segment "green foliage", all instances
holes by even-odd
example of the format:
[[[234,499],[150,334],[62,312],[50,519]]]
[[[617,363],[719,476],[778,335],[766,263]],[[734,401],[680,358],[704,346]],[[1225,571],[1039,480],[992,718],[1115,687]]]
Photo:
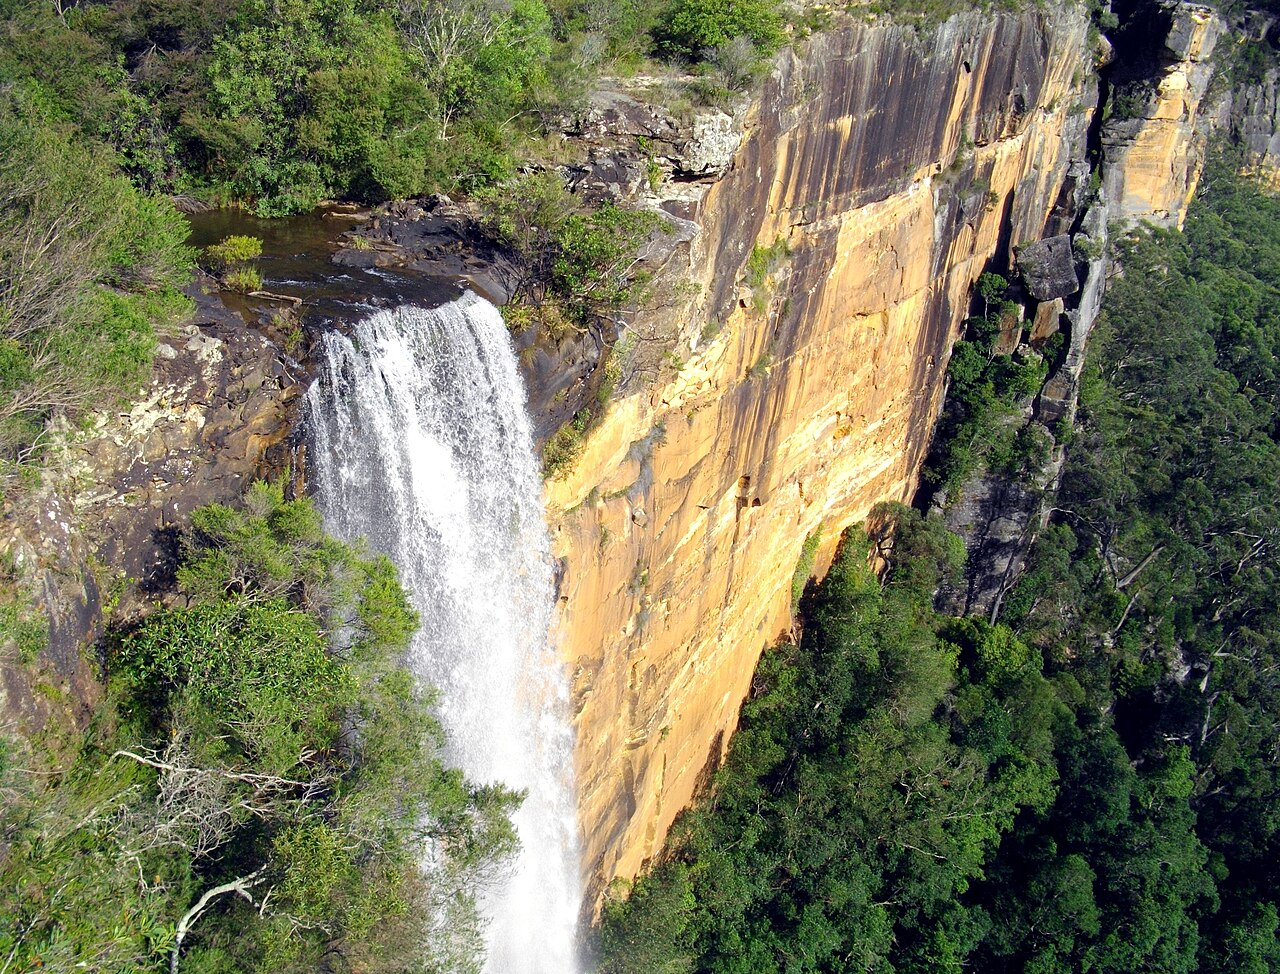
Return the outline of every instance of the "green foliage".
[[[692,969],[687,933],[697,905],[687,868],[682,863],[672,863],[661,867],[646,877],[623,899],[614,888],[604,903],[602,921],[602,951],[606,958],[601,974],[684,974]]]
[[[230,235],[217,244],[211,245],[205,248],[205,258],[208,266],[215,270],[224,270],[255,260],[262,255],[262,239],[244,235]]]
[[[754,288],[759,288],[765,284],[768,276],[790,255],[790,248],[784,238],[778,237],[769,247],[754,246],[746,264],[748,284]]]
[[[0,89],[0,462],[7,464],[29,458],[43,421],[58,411],[73,413],[133,391],[148,374],[156,327],[188,312],[189,303],[176,289],[185,281],[192,255],[184,245],[185,223],[169,204],[143,197],[115,172],[111,155],[85,145],[58,126],[32,102],[10,89]]]
[[[521,175],[475,195],[485,211],[488,228],[513,251],[524,269],[517,294],[539,305],[549,297],[566,306],[570,316],[582,322],[627,300],[644,278],[634,269],[638,252],[653,233],[669,231],[669,225],[655,213],[625,209],[607,202],[585,212],[555,172]]]
[[[154,612],[129,631],[113,634],[108,658],[111,697],[70,767],[24,778],[0,759],[0,785],[7,802],[0,816],[0,939],[14,971],[89,969],[108,971],[169,969],[305,971],[339,955],[355,969],[371,971],[470,971],[480,950],[474,888],[480,874],[514,850],[517,841],[509,817],[520,797],[495,786],[473,786],[441,761],[442,733],[425,696],[400,661],[417,621],[389,563],[327,537],[309,501],[285,501],[278,489],[258,483],[240,510],[216,505],[195,512],[179,578],[188,604]],[[436,849],[437,864],[425,871],[419,866],[424,842]],[[31,763],[20,742],[6,739],[0,757],[17,753]],[[454,932],[441,938],[435,925],[443,920]]]
[[[1048,362],[1036,353],[1025,357],[996,354],[996,341],[1016,307],[1004,299],[1009,283],[1000,275],[988,273],[981,275],[975,290],[982,302],[983,316],[968,319],[966,339],[954,343],[948,371],[948,398],[925,477],[949,492],[961,487],[974,474],[988,469],[1015,478],[1037,467],[1046,457],[1048,444],[1020,421],[1022,409],[1039,390],[1048,373]]]
[[[598,72],[649,53],[659,0],[633,0],[608,7],[571,0],[546,5],[540,0],[243,0],[180,0],[163,5],[137,0],[67,7],[64,17],[46,0],[9,0],[5,48],[0,53],[0,81],[21,81],[53,116],[69,122],[94,143],[111,147],[129,178],[148,191],[181,192],[249,205],[262,217],[297,213],[333,196],[370,202],[459,188],[466,191],[500,182],[547,149],[545,118],[580,104]]]
[[[589,213],[571,215],[553,231],[553,245],[555,252],[551,268],[551,287],[573,304],[580,306],[587,303],[611,307],[626,301],[638,281],[631,268],[637,250],[654,232],[668,230],[668,225],[655,213],[623,209],[607,201]]]
[[[792,609],[793,615],[797,612],[807,584],[813,574],[817,550],[821,541],[821,527],[807,537],[802,545],[801,550],[793,576],[791,588],[792,598]]]
[[[761,55],[772,54],[784,40],[782,13],[775,0],[675,0],[663,15],[655,34],[659,48],[672,55],[692,60],[704,60],[709,53],[741,37],[747,38]]]
[[[553,478],[563,476],[572,466],[581,452],[593,415],[591,409],[582,409],[572,419],[562,425],[550,438],[543,449],[543,467],[544,477]]]
[[[47,618],[35,603],[35,585],[10,558],[0,559],[0,652],[21,664],[32,664],[48,643],[49,630]]]
[[[222,280],[223,285],[230,290],[246,293],[262,290],[262,281],[260,273],[256,268],[248,267],[239,267],[228,271],[223,275]]]

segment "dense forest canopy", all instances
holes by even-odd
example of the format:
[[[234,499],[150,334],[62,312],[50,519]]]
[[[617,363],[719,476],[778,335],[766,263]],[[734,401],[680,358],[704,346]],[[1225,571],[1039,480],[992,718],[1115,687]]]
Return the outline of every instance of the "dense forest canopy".
[[[783,16],[777,0],[633,0],[616,5],[568,0],[286,0],[119,0],[109,3],[65,3],[46,0],[4,0],[0,5],[0,82],[54,123],[64,123],[114,154],[118,166],[142,190],[250,203],[261,215],[300,212],[329,197],[373,202],[459,187],[472,189],[513,174],[517,165],[553,150],[538,145],[548,123],[577,106],[600,71],[630,71],[648,54],[685,64],[703,64],[711,95],[727,81],[741,84],[783,39]]]
[[[1276,619],[1280,467],[1280,205],[1220,158],[1209,166],[1183,232],[1143,229],[1127,235],[1095,337],[1056,512],[996,624],[941,616],[931,606],[940,579],[956,569],[955,544],[936,523],[906,509],[880,511],[872,537],[887,565],[883,580],[870,573],[864,535],[851,534],[829,576],[801,605],[805,623],[800,645],[783,644],[763,657],[731,751],[710,792],[679,820],[660,864],[606,905],[601,947],[607,971],[806,972],[812,971],[1263,972],[1280,968],[1280,680],[1280,619]],[[974,400],[983,372],[961,355],[961,394]]]

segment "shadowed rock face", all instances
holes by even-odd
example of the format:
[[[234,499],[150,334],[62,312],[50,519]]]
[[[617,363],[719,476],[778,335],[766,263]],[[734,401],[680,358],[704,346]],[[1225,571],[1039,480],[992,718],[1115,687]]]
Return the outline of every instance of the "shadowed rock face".
[[[1266,170],[1266,115],[1258,105],[1256,87],[1233,93],[1204,108],[1213,68],[1208,59],[1224,28],[1216,13],[1198,4],[1147,5],[1131,12],[1119,46],[1124,59],[1115,66],[1117,86],[1133,106],[1132,92],[1147,91],[1142,112],[1135,119],[1113,118],[1101,129],[1104,152],[1099,172],[1102,191],[1078,223],[1075,249],[1064,236],[1019,248],[1018,258],[1028,292],[1042,302],[1059,294],[1067,297],[1065,317],[1061,299],[1038,306],[1032,340],[1065,320],[1067,347],[1056,369],[1017,421],[1044,443],[1052,445],[1043,463],[1014,480],[1005,474],[980,470],[944,501],[946,526],[966,539],[967,557],[962,582],[940,593],[940,607],[954,614],[981,614],[994,620],[1006,595],[1018,579],[1034,539],[1047,523],[1064,462],[1064,450],[1056,441],[1058,422],[1073,423],[1088,339],[1099,312],[1111,264],[1107,252],[1108,224],[1143,220],[1180,227],[1200,176],[1206,132],[1223,123],[1234,98],[1235,123],[1250,119],[1256,140],[1244,143],[1250,162]],[[1092,254],[1079,280],[1073,265],[1073,249],[1081,256]]]
[[[49,465],[40,486],[7,505],[0,527],[0,550],[12,556],[35,587],[35,597],[50,619],[50,642],[33,669],[0,658],[0,716],[31,734],[49,725],[86,722],[101,692],[95,646],[106,619],[127,624],[156,600],[171,596],[179,533],[194,508],[211,502],[236,503],[253,479],[288,468],[290,458],[288,441],[297,394],[296,369],[268,340],[233,316],[224,320],[205,316],[161,342],[151,380],[134,403],[92,414],[83,428],[61,427],[51,440]]]
[[[1067,231],[1087,180],[1085,136],[1096,93],[1090,82],[1091,49],[1084,14],[1069,12],[956,16],[930,35],[847,22],[781,58],[746,120],[747,134],[730,170],[692,208],[698,233],[672,256],[658,283],[665,303],[630,322],[643,358],[645,335],[675,335],[678,370],[624,372],[624,390],[567,478],[548,484],[549,511],[561,567],[561,646],[575,676],[580,800],[590,882],[596,894],[612,876],[634,874],[659,847],[672,820],[720,760],[760,651],[791,626],[791,580],[805,538],[821,529],[820,568],[828,563],[840,533],[881,500],[911,496],[940,402],[947,355],[967,310],[970,285],[986,269],[1006,270],[1010,247]],[[697,289],[665,286],[682,278],[695,280]]]
[[[1028,293],[1037,301],[1044,302],[1066,297],[1079,291],[1079,284],[1075,269],[1075,261],[1069,236],[1064,234],[1027,244],[1017,249],[1017,264]]]

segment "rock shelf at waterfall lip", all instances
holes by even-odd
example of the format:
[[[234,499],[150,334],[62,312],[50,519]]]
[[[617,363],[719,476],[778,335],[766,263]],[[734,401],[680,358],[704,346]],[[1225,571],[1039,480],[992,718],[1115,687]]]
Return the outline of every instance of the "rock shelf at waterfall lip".
[[[240,210],[217,210],[187,216],[192,228],[189,243],[200,249],[235,233],[261,238],[264,250],[256,266],[263,279],[262,291],[273,297],[244,295],[220,289],[217,302],[251,325],[270,318],[272,311],[289,303],[288,299],[300,299],[303,323],[325,327],[347,328],[377,309],[409,305],[437,307],[458,299],[470,282],[456,276],[409,267],[357,266],[351,262],[334,260],[343,250],[345,235],[368,216],[360,212],[322,211],[281,219],[262,219]]]

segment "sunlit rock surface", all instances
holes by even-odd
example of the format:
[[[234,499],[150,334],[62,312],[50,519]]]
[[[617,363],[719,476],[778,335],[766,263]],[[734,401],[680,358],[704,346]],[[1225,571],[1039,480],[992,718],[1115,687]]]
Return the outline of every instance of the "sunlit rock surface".
[[[631,365],[622,394],[570,473],[546,488],[555,550],[560,558],[561,653],[573,670],[581,817],[590,890],[598,895],[611,877],[632,875],[660,848],[667,828],[721,759],[760,651],[791,626],[791,580],[806,537],[820,530],[819,568],[828,561],[841,531],[882,499],[906,499],[914,488],[942,395],[946,358],[968,307],[969,288],[997,254],[999,270],[1012,246],[1066,232],[1087,188],[1086,131],[1098,96],[1091,71],[1094,52],[1083,12],[957,16],[928,36],[897,27],[842,23],[783,57],[746,119],[747,135],[728,173],[692,205],[699,233],[670,259],[652,308],[628,325],[638,363],[651,336],[678,334],[665,365]]]

